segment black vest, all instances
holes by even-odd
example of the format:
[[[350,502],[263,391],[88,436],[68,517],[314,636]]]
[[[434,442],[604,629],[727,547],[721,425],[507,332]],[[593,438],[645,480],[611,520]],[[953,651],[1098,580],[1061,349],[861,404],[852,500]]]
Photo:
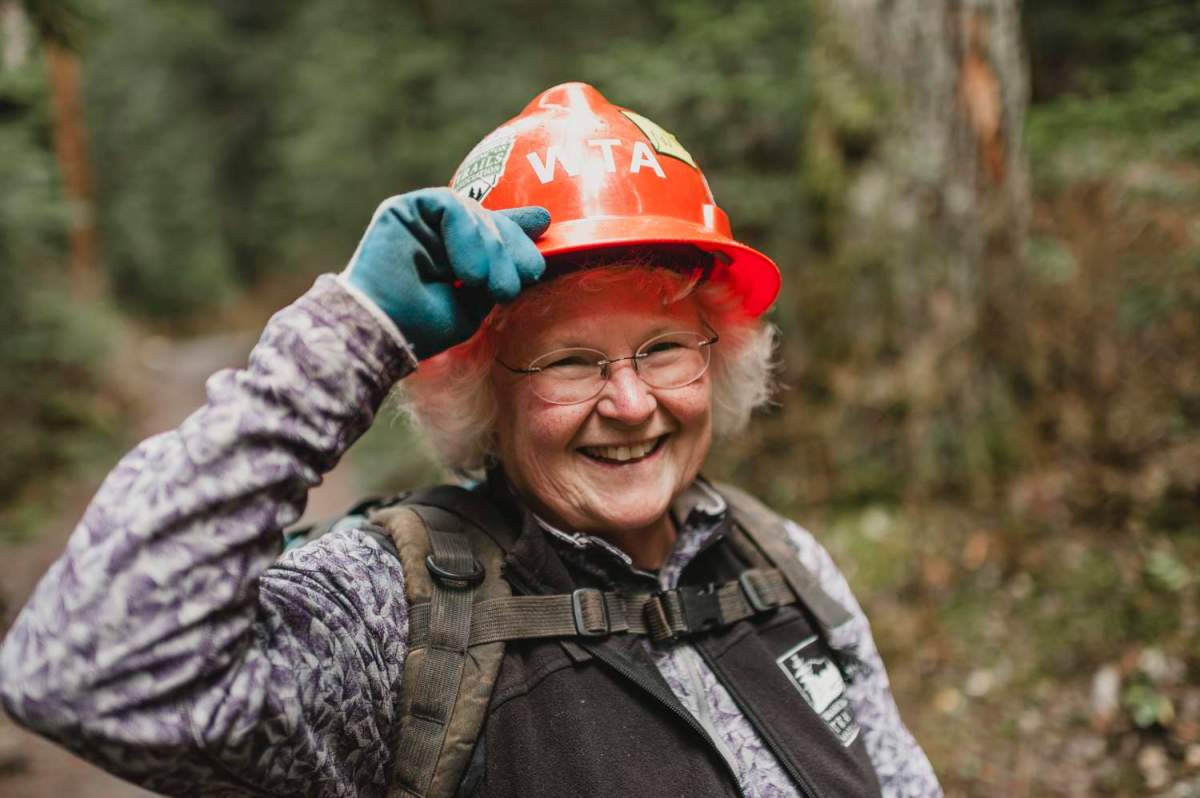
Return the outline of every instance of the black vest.
[[[679,702],[644,649],[641,638],[619,635],[597,640],[516,640],[508,642],[482,732],[459,790],[459,796],[542,798],[605,796],[664,798],[668,796],[741,796],[735,776],[700,723]],[[878,780],[844,695],[840,695],[841,675],[827,672],[837,661],[814,620],[801,605],[789,605],[690,640],[804,797],[837,798],[881,795]],[[566,593],[583,586],[611,590],[656,590],[652,577],[635,573],[610,553],[593,548],[582,552],[550,537],[529,516],[508,507],[506,515],[520,531],[507,554],[502,575],[519,595]],[[680,586],[730,582],[749,566],[730,541],[734,519],[727,519],[682,574]]]

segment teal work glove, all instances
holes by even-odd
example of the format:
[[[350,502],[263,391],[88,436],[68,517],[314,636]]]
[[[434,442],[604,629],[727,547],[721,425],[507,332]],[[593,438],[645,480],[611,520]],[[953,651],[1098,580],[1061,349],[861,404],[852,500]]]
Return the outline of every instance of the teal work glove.
[[[389,198],[379,206],[343,276],[394,321],[420,359],[425,359],[468,339],[494,304],[513,300],[525,286],[542,278],[546,263],[532,241],[545,232],[551,220],[545,208],[531,206],[493,212],[445,187],[420,190]]]

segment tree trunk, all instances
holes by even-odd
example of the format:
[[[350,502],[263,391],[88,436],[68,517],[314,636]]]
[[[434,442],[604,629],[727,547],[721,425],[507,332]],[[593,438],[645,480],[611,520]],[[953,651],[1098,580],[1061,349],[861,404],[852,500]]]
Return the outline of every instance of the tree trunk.
[[[874,200],[853,209],[877,233],[881,221],[906,243],[899,253],[905,266],[923,271],[936,279],[918,288],[947,287],[966,308],[979,306],[982,275],[992,258],[1020,258],[1029,209],[1027,172],[1021,134],[1028,100],[1028,78],[1020,36],[1018,0],[826,0],[860,66],[875,76],[891,97],[890,130],[874,169],[865,169],[861,179],[877,181],[882,173],[887,185],[871,193]]]
[[[849,400],[877,408],[902,407],[906,416],[902,436],[914,484],[989,490],[994,471],[989,448],[994,441],[980,423],[1001,398],[1002,363],[1019,344],[1019,284],[1030,203],[1028,177],[1022,135],[1029,91],[1019,20],[1019,0],[821,0],[842,66],[847,62],[871,95],[882,97],[870,112],[873,138],[866,154],[847,171],[844,207],[832,245],[836,261],[879,264],[859,267],[856,277],[884,297],[887,322],[858,318],[880,367],[861,379]],[[878,353],[898,352],[892,363]]]
[[[98,234],[94,219],[93,188],[87,152],[78,57],[74,53],[54,41],[45,44],[50,82],[50,89],[54,120],[53,135],[56,154],[70,211],[70,276],[73,289],[82,298],[92,298],[102,291],[102,283],[98,265]]]

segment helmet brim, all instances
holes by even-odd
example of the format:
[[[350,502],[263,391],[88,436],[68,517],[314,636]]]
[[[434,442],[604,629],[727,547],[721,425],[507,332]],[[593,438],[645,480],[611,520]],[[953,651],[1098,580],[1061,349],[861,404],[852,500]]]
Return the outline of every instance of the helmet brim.
[[[716,231],[697,224],[666,216],[641,215],[634,217],[601,217],[554,223],[536,243],[540,252],[546,257],[617,247],[663,244],[690,244],[703,251],[719,254],[711,278],[728,284],[735,295],[741,298],[743,311],[753,319],[766,312],[777,297],[781,286],[781,277],[778,267],[769,257]]]

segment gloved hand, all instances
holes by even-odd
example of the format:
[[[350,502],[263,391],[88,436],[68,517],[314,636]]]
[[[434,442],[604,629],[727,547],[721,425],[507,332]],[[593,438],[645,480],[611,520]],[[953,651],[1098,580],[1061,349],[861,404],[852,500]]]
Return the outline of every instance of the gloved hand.
[[[379,206],[343,276],[367,296],[394,321],[422,360],[470,338],[493,305],[514,299],[525,286],[541,279],[546,263],[532,241],[545,232],[550,222],[549,212],[537,205],[494,212],[446,188],[424,189],[389,198]]]

